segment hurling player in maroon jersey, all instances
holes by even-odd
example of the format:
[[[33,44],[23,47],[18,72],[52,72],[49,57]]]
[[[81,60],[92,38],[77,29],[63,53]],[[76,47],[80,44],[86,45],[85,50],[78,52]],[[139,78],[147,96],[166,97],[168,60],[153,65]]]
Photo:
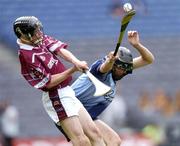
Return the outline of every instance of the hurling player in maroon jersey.
[[[37,18],[33,16],[23,16],[16,19],[13,24],[14,28],[15,35],[17,36],[17,43],[19,46],[19,58],[21,66],[21,73],[28,83],[35,88],[39,89],[43,91],[43,95],[42,99],[44,107],[46,111],[50,117],[54,122],[62,127],[68,137],[71,141],[74,146],[105,146],[105,145],[99,131],[85,109],[76,97],[74,92],[69,85],[71,80],[71,76],[74,72],[78,71],[87,70],[88,66],[85,61],[81,61],[74,56],[71,52],[67,50],[67,44],[53,38],[44,34],[42,30],[43,27],[41,22]],[[65,60],[73,64],[73,67],[66,69],[57,56],[59,56]]]

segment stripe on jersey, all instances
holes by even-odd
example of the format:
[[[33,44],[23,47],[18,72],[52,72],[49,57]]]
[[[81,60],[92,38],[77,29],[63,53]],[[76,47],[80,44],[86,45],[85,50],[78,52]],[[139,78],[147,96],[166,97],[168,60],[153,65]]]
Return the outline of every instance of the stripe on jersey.
[[[34,87],[40,89],[38,88],[42,88],[45,84],[46,86],[46,83],[48,83],[50,77],[49,73],[46,77],[41,80],[41,82],[37,83],[39,84],[34,85]]]
[[[55,90],[51,92],[49,92],[49,96],[53,107],[58,117],[59,121],[60,121],[68,117],[64,108],[59,98],[58,92],[59,91]],[[54,94],[56,95],[53,95]]]
[[[61,47],[65,44],[59,41],[58,42],[52,45],[49,49],[52,53],[53,52],[59,47]]]

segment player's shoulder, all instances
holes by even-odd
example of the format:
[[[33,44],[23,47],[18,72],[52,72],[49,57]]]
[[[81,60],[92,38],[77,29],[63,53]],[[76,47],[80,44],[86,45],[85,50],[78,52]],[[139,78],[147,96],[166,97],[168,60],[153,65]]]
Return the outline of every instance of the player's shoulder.
[[[93,63],[92,64],[90,67],[90,72],[92,70],[96,70],[102,65],[105,60],[105,58],[102,58],[97,60]]]
[[[48,35],[44,35],[43,39],[43,43],[48,47],[52,46],[54,44],[58,44],[56,45],[60,46],[62,45],[66,47],[68,45],[60,40]]]
[[[26,62],[32,62],[33,54],[34,54],[34,50],[28,51],[30,50],[25,50],[22,49],[18,50],[18,55],[21,61],[22,60]]]
[[[93,63],[92,63],[91,67],[98,66],[102,64],[105,60],[105,58],[102,58],[97,60]]]
[[[38,51],[39,47],[33,47],[32,45],[31,49],[23,47],[22,47],[17,51],[20,53],[25,55],[29,55],[33,54],[33,53]]]
[[[43,38],[44,41],[59,41],[59,40],[52,36],[48,35],[44,35]]]
[[[32,54],[32,51],[21,49],[19,49],[18,52],[19,55],[24,56],[28,56]]]
[[[100,77],[103,76],[103,73],[100,72],[100,68],[103,63],[104,63],[105,59],[106,58],[102,58],[97,60],[91,65],[90,70],[90,71],[94,76],[102,78]]]
[[[43,38],[44,39],[53,39],[53,37],[48,35],[44,35]]]

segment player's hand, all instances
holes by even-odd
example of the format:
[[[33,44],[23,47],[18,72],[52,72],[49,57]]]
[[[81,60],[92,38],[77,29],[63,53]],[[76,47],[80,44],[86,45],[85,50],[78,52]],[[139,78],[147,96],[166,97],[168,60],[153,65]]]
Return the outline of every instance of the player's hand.
[[[107,54],[108,60],[110,63],[114,63],[114,62],[118,57],[118,53],[115,57],[114,54],[114,52],[112,51],[110,52],[109,52],[108,56]]]
[[[79,71],[83,72],[84,70],[88,70],[89,69],[88,65],[86,61],[79,61],[74,64]]]
[[[73,71],[74,72],[79,71],[79,70],[74,64],[73,67],[71,67]]]
[[[140,42],[139,39],[139,35],[137,31],[128,31],[128,39],[129,43],[133,46],[137,46]]]

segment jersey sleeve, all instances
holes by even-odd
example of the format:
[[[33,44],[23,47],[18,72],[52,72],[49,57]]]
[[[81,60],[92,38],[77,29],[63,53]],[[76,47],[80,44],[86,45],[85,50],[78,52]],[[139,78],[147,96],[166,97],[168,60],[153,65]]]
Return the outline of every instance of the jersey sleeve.
[[[105,58],[98,60],[92,64],[91,68],[90,66],[90,71],[94,76],[103,81],[105,78],[107,74],[108,73],[101,73],[100,70],[101,65],[104,63],[105,59]]]
[[[45,36],[45,41],[44,41],[46,45],[48,50],[56,54],[61,50],[59,49],[65,48],[63,49],[67,49],[68,45],[65,43],[58,40],[54,38],[49,36]]]
[[[30,79],[30,80],[27,81],[34,87],[38,89],[46,90],[47,89],[46,87],[49,82],[50,82],[51,78],[51,76],[49,72],[48,74],[42,66],[38,66],[30,65],[29,75]]]
[[[35,59],[35,63],[32,63],[26,59],[22,58],[20,58],[21,68],[21,72],[23,76],[28,82],[29,84],[35,88],[40,89],[44,91],[48,90],[47,89],[46,87],[49,82],[50,82],[51,78],[51,74],[46,72],[46,71],[43,66],[39,63],[37,59]]]

